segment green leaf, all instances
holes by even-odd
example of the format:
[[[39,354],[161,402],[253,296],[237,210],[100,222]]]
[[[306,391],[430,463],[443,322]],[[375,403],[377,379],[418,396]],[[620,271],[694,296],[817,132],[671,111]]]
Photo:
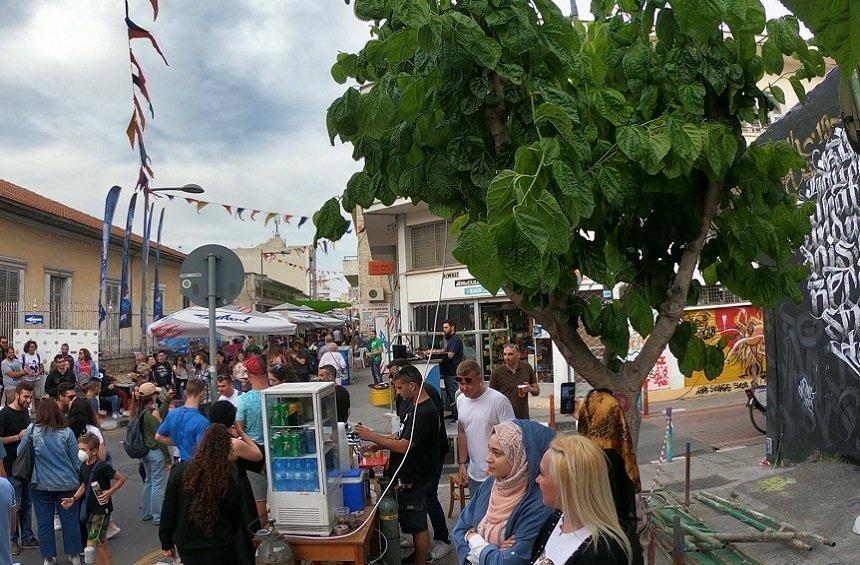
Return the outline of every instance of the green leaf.
[[[542,87],[540,90],[541,94],[546,101],[562,108],[572,123],[579,123],[580,119],[575,98],[563,90],[553,87]]]
[[[390,96],[383,90],[379,88],[373,88],[371,92],[361,97],[362,101],[360,112],[360,119],[359,123],[362,134],[373,139],[379,139],[385,131],[395,111],[395,106]]]
[[[353,174],[347,184],[347,189],[351,191],[355,203],[363,208],[367,208],[371,206],[375,199],[370,183],[370,179],[366,172],[360,171],[357,173]]]
[[[586,306],[583,310],[583,321],[586,327],[586,331],[591,335],[598,335],[602,332],[601,319],[602,300],[597,295],[591,295],[586,302]]]
[[[335,62],[331,68],[331,75],[334,80],[339,84],[343,84],[347,81],[348,77],[345,69],[341,66],[340,62]]]
[[[779,75],[782,73],[784,66],[783,54],[774,41],[767,39],[762,46],[762,56],[764,63],[764,69],[768,74]]]
[[[638,334],[644,338],[648,337],[653,329],[654,323],[654,312],[640,290],[637,288],[629,294],[627,298],[626,305],[629,319],[631,324]]]
[[[793,89],[796,96],[801,104],[806,105],[807,99],[807,95],[806,90],[800,80],[797,76],[793,76],[788,79]]]
[[[403,90],[400,99],[399,108],[401,113],[406,120],[412,120],[420,114],[423,109],[425,101],[425,94],[424,85],[421,80],[417,80],[407,85]]]
[[[620,311],[619,307],[615,302],[611,302],[603,307],[601,314],[601,321],[602,331],[601,340],[608,349],[613,353],[623,358],[627,356],[629,349],[629,330],[626,316]]]
[[[594,95],[594,106],[600,115],[614,125],[618,126],[632,117],[633,110],[622,93],[613,89],[598,89]]]
[[[704,369],[706,361],[706,347],[702,339],[695,335],[693,335],[687,340],[685,349],[682,354],[678,359],[679,363],[679,370],[687,377],[691,377],[693,373]]]
[[[384,50],[386,59],[389,63],[396,64],[408,60],[414,53],[415,45],[417,36],[414,30],[403,29],[389,36],[384,43]]]
[[[512,212],[513,207],[517,200],[515,190],[515,183],[521,175],[513,170],[502,170],[491,182],[487,192],[487,214],[488,222],[492,225],[499,223],[509,218]]]
[[[622,68],[625,75],[628,79],[645,79],[649,76],[651,63],[651,48],[643,41],[637,41],[634,45],[627,50],[622,59]]]
[[[499,262],[505,269],[506,278],[528,289],[539,289],[541,284],[541,277],[543,270],[544,260],[541,254],[531,241],[523,235],[512,217],[493,228],[493,232],[499,252]]]
[[[364,21],[379,20],[386,18],[390,13],[390,9],[389,2],[385,0],[355,0],[355,4],[354,11],[357,18]]]
[[[781,104],[785,104],[785,95],[782,89],[776,85],[770,85],[769,89],[775,100]]]
[[[597,168],[597,185],[603,193],[604,197],[613,205],[620,205],[624,198],[624,188],[622,182],[622,175],[615,167],[600,165]]]
[[[451,223],[448,230],[450,235],[458,236],[462,232],[464,227],[469,223],[470,217],[468,214],[462,214],[454,219]]]
[[[718,27],[724,16],[725,9],[724,0],[673,0],[672,4],[679,28],[699,42],[703,42],[712,37],[718,32]]]
[[[697,83],[691,84],[684,84],[678,87],[677,94],[678,98],[683,106],[688,112],[698,115],[704,115],[704,102],[706,91],[704,86]]]
[[[644,127],[637,125],[619,127],[616,133],[616,137],[619,150],[632,160],[637,162],[645,157],[651,150],[651,142],[647,131]]]
[[[589,187],[580,179],[575,174],[569,166],[564,161],[556,161],[553,165],[553,176],[560,189],[563,194],[577,203],[580,216],[587,219],[592,216],[595,206],[594,196]]]
[[[680,358],[686,350],[687,344],[693,334],[694,330],[693,324],[687,321],[683,321],[676,327],[675,331],[669,341],[669,347],[671,352],[676,358]]]
[[[419,28],[427,24],[430,18],[430,10],[427,0],[394,0],[394,13],[404,24],[411,28]]]
[[[357,115],[360,109],[361,96],[355,88],[348,88],[344,95],[332,102],[327,111],[326,119],[328,132],[331,144],[334,145],[334,139],[337,134],[341,134],[342,137],[352,135],[358,128],[357,121]]]
[[[718,345],[714,346],[706,346],[705,353],[704,372],[708,380],[713,380],[721,375],[725,368],[725,355],[722,347]]]
[[[703,269],[701,272],[706,285],[711,286],[716,285],[719,280],[717,274],[717,263],[712,263],[712,264]]]
[[[562,254],[566,252],[570,243],[570,223],[555,198],[548,191],[541,191],[538,195],[528,194],[519,205],[514,207],[514,215],[517,226],[523,235],[531,241],[542,255],[547,251]]]
[[[503,263],[500,259],[492,228],[488,224],[481,222],[476,222],[467,226],[459,236],[457,243],[452,251],[453,256],[468,267],[470,273],[492,294],[496,294],[504,282],[505,278]],[[462,216],[469,220],[467,216]],[[454,223],[458,223],[459,218]]]
[[[337,198],[331,198],[323,204],[320,210],[313,215],[313,222],[316,227],[314,242],[322,238],[332,241],[338,241],[345,233],[349,226],[349,222],[341,216],[340,205]]]
[[[561,134],[569,133],[572,128],[572,123],[569,116],[562,107],[550,102],[544,102],[535,110],[534,117],[535,124],[540,125],[549,123]]]
[[[521,85],[525,77],[525,71],[522,66],[515,64],[498,63],[496,67],[496,72],[503,78],[509,82],[516,85]]]

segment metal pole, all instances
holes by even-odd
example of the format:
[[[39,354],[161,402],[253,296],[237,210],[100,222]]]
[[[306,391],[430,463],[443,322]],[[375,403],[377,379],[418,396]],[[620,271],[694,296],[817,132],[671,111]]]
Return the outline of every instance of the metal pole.
[[[145,356],[147,353],[146,326],[147,286],[147,273],[148,253],[144,254],[143,251],[146,246],[144,242],[142,246],[141,263],[141,282],[140,313],[141,317],[140,324],[141,331],[140,342],[140,350]],[[150,193],[148,189],[144,186],[143,235],[146,240],[146,232],[148,221]]]
[[[673,461],[674,452],[673,445],[673,436],[672,413],[672,407],[670,406],[666,408],[666,416],[668,423],[665,440],[666,444],[665,455],[665,460],[670,463]]]
[[[259,307],[259,311],[263,312],[263,281],[264,277],[263,273],[264,269],[263,262],[264,264],[264,252],[262,248],[260,251],[260,283],[258,301]]]
[[[685,537],[684,530],[681,526],[680,516],[676,515],[675,514],[673,522],[673,563],[675,565],[683,565],[685,561]]]
[[[216,273],[217,255],[213,254],[208,254],[208,299],[209,321],[209,354],[210,402],[217,398],[216,334],[216,304],[217,300],[216,289]]]
[[[690,486],[691,464],[691,443],[686,441],[685,456],[685,507],[689,512],[690,504]]]

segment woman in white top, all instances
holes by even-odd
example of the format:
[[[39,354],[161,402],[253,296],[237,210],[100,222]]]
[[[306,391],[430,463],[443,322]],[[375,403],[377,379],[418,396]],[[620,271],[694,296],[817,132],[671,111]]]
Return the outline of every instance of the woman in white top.
[[[554,513],[546,520],[532,548],[531,561],[532,565],[629,565],[641,559],[634,551],[628,538],[619,522],[609,482],[606,458],[602,449],[590,440],[582,436],[559,435],[553,441],[541,460],[540,473],[537,479],[545,505],[555,509]]]
[[[22,367],[26,374],[23,377],[23,381],[29,382],[34,385],[32,413],[38,408],[39,401],[44,395],[44,386],[45,372],[42,358],[37,351],[38,346],[35,341],[30,340],[25,343],[21,357],[21,361]]]
[[[337,371],[337,379],[341,379],[346,372],[346,363],[336,343],[332,342],[328,342],[326,345],[326,350],[319,359],[318,366],[323,367],[329,365],[333,366]]]

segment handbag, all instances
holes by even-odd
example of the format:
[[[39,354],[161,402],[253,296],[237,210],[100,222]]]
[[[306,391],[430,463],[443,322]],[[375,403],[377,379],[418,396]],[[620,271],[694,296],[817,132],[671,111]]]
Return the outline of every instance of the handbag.
[[[34,469],[35,461],[35,450],[33,441],[33,437],[35,433],[35,429],[32,423],[29,427],[29,434],[23,451],[18,454],[16,459],[12,466],[11,475],[22,482],[29,484],[31,480]]]

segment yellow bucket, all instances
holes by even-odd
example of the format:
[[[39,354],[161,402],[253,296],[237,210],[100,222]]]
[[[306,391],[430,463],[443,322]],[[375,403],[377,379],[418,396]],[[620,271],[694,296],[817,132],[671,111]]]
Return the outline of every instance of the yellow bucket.
[[[369,398],[372,405],[380,407],[389,407],[394,397],[394,391],[392,387],[387,387],[389,388],[381,389],[369,388]]]

